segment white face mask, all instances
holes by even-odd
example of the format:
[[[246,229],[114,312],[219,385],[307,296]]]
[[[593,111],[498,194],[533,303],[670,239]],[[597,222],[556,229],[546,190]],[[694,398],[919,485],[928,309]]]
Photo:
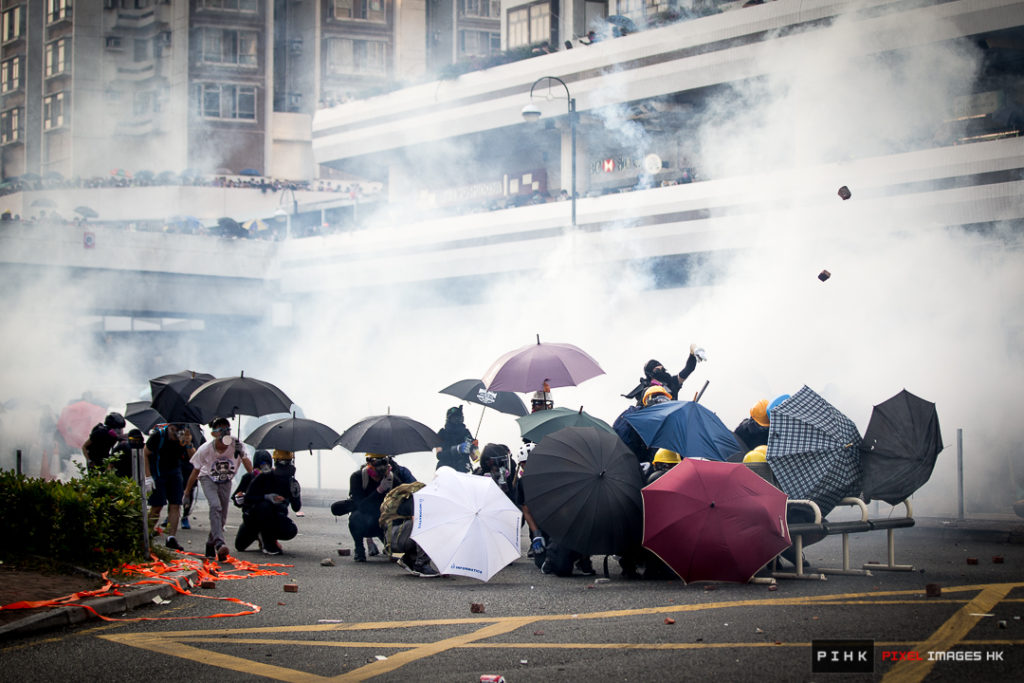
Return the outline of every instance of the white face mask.
[[[225,435],[221,437],[221,443],[226,446],[231,446],[234,441],[232,435]]]

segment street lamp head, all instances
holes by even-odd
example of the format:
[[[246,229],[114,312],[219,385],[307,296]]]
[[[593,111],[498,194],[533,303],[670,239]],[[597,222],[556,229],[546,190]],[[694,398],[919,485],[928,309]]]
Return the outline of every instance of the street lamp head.
[[[541,117],[542,113],[539,107],[531,102],[523,107],[521,112],[524,119],[528,122],[537,122]]]

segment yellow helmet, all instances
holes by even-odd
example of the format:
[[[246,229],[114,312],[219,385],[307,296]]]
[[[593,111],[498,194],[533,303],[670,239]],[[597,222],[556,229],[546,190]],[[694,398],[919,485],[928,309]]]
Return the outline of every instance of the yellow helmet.
[[[642,403],[645,407],[652,404],[652,399],[660,395],[665,397],[660,400],[653,402],[655,403],[659,403],[666,400],[672,400],[671,392],[665,387],[661,385],[653,385],[648,388],[645,391],[642,398]]]
[[[275,449],[272,454],[272,459],[276,461],[277,460],[294,460],[294,454],[292,451],[288,451],[279,449]]]
[[[659,448],[653,459],[653,463],[660,463],[677,464],[681,462],[681,458],[679,454],[664,448]]]
[[[766,462],[767,445],[761,445],[749,451],[744,457],[743,460],[744,463],[759,462]]]
[[[767,399],[760,399],[750,410],[750,417],[758,424],[763,427],[769,427],[769,418],[767,412],[767,410],[769,403]]]

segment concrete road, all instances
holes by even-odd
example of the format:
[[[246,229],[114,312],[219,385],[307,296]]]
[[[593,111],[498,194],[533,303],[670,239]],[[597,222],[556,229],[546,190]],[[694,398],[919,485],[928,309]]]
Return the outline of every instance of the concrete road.
[[[502,675],[508,681],[614,681],[935,680],[1019,680],[1024,660],[1024,545],[1007,542],[1007,534],[966,533],[936,525],[897,530],[897,562],[913,564],[916,570],[810,580],[779,580],[775,590],[764,584],[683,585],[680,581],[626,581],[611,560],[610,576],[561,578],[542,574],[525,556],[485,583],[464,577],[420,578],[379,557],[361,565],[336,552],[351,545],[344,518],[337,523],[326,507],[308,507],[299,522],[300,536],[285,545],[286,555],[273,559],[253,552],[237,554],[246,561],[289,565],[264,568],[288,573],[217,582],[214,588],[126,613],[126,621],[98,622],[0,644],[0,681],[276,680],[479,681],[482,674]],[[874,662],[869,673],[819,673],[812,670],[812,640],[870,641],[867,646],[845,643],[828,656],[842,658],[844,647],[869,649]],[[879,531],[851,536],[853,564],[886,560],[886,534]],[[841,565],[840,538],[829,538],[809,549],[808,557],[815,566]],[[207,525],[201,508],[192,529],[179,535],[189,548],[202,551]],[[260,606],[259,614],[237,617],[209,617],[246,611],[245,604],[209,598],[233,598]],[[926,584],[941,585],[940,597],[925,597]],[[297,583],[299,592],[284,592],[285,583]],[[470,610],[473,603],[484,605],[482,614]],[[336,566],[320,565],[328,557]]]

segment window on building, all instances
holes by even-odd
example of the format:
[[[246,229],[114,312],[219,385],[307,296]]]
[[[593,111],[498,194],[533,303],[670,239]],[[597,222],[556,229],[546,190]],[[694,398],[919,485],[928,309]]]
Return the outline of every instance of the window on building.
[[[7,93],[21,88],[22,62],[22,56],[16,56],[11,59],[3,61],[0,67],[0,92]]]
[[[501,53],[499,32],[468,30],[459,31],[460,51],[460,56],[486,56]]]
[[[0,144],[6,144],[18,141],[20,138],[20,108],[13,108],[0,112]]]
[[[258,31],[243,31],[206,28],[201,30],[200,49],[200,60],[206,63],[227,64],[251,67],[257,66],[257,55]]]
[[[43,98],[43,126],[44,130],[49,130],[61,127],[65,122],[65,93],[60,92]]]
[[[332,38],[327,40],[327,61],[326,65],[327,75],[363,74],[384,75],[387,70],[386,55],[387,43],[383,41]]]
[[[2,29],[2,41],[5,42],[16,39],[24,35],[25,13],[24,5],[17,5],[3,12]]]
[[[525,46],[551,40],[551,17],[550,4],[545,1],[515,8],[508,12],[508,47],[512,48]]]
[[[461,0],[462,6],[461,16],[474,17],[488,17],[500,19],[500,0]]]
[[[335,19],[355,19],[381,23],[386,22],[386,11],[384,0],[333,0],[333,15]]]
[[[256,86],[240,86],[228,84],[204,83],[196,85],[196,99],[199,115],[206,118],[242,120],[256,120]]]
[[[46,18],[48,23],[51,23],[70,18],[72,14],[72,0],[46,0]]]
[[[239,12],[249,12],[254,13],[258,12],[258,0],[198,0],[197,5],[199,9],[206,9]]]
[[[44,58],[44,72],[46,77],[50,77],[66,73],[68,62],[67,58],[70,52],[70,40],[66,38],[62,38],[46,44]]]

